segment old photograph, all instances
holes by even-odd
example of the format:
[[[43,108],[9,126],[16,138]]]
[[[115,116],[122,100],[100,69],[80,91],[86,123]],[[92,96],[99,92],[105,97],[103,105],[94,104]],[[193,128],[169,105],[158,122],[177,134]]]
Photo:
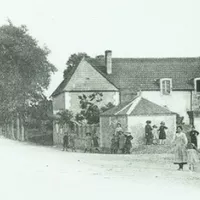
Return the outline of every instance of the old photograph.
[[[49,0],[7,0],[0,3],[0,169],[0,200],[118,200],[131,199],[147,200],[200,199],[200,193],[200,25],[200,0]]]

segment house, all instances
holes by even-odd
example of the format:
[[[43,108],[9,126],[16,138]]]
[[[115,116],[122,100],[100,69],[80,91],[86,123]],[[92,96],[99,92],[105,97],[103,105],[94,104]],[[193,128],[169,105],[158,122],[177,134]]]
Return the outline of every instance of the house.
[[[173,136],[176,131],[176,114],[172,112],[166,108],[160,106],[140,96],[136,96],[131,102],[127,103],[122,103],[115,107],[101,114],[100,119],[100,134],[101,132],[100,138],[101,146],[105,148],[109,148],[111,139],[116,127],[116,123],[120,122],[122,126],[124,131],[132,132],[133,138],[132,144],[136,145],[143,144],[145,143],[145,134],[144,130],[145,122],[148,120],[152,121],[152,125],[160,126],[161,121],[165,122],[168,128],[167,135],[167,142],[170,142]]]
[[[65,80],[64,79],[52,95],[54,113],[62,109],[69,109],[76,113],[79,109],[79,104],[78,95],[83,94],[88,95],[94,92],[102,92],[103,96],[102,105],[111,102],[115,105],[126,102],[130,102],[137,94],[139,92],[142,97],[163,107],[163,106],[176,113],[184,117],[184,122],[189,124],[189,120],[200,115],[192,114],[200,111],[200,57],[186,58],[112,58],[112,51],[106,51],[104,57],[98,57],[95,59],[85,59],[83,58],[79,65],[72,70]],[[187,112],[192,112],[189,119]]]

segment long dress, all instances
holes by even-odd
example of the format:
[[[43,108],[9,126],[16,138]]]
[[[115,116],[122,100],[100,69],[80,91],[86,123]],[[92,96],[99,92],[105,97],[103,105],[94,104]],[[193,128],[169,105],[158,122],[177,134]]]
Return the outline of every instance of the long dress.
[[[165,129],[167,129],[167,127],[165,126],[160,126],[159,131],[158,129],[159,133],[159,139],[162,140],[166,139],[166,134]]]
[[[146,143],[147,145],[152,144],[153,137],[152,130],[153,130],[151,126],[148,124],[145,126],[145,131]]]
[[[174,140],[175,146],[175,152],[174,150],[175,157],[174,164],[186,164],[187,162],[187,153],[186,148],[187,142],[187,138],[185,134],[186,133],[180,132],[182,133],[176,133]]]

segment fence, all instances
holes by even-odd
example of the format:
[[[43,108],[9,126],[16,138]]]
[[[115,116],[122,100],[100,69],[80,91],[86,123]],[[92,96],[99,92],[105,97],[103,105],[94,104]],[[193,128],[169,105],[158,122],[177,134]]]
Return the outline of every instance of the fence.
[[[85,148],[84,147],[85,141],[85,137],[87,132],[94,133],[95,131],[98,137],[100,136],[99,130],[99,125],[83,125],[75,124],[74,126],[74,130],[76,137],[76,148],[81,149]],[[65,132],[71,132],[71,130],[68,125],[65,124],[64,126],[59,125],[58,123],[54,122],[53,135],[53,139],[54,145],[62,145],[63,143],[63,136]]]

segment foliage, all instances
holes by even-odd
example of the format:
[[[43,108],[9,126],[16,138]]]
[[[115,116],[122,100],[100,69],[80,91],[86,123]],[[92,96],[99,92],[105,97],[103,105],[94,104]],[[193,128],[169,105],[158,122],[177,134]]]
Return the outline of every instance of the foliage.
[[[44,129],[45,133],[48,130],[53,130],[53,112],[52,101],[47,99],[44,95],[43,98],[36,104],[32,104],[27,108],[26,119],[26,125],[29,129],[30,128]]]
[[[23,25],[19,27],[14,26],[10,21],[8,25],[4,25],[0,27],[0,91],[0,111],[2,115],[3,121],[7,118],[12,114],[20,113],[21,116],[25,113],[31,102],[33,104],[38,102],[43,96],[43,91],[49,87],[51,73],[55,72],[56,68],[48,61],[47,57],[51,51],[46,47],[39,47],[38,43],[33,37],[29,35],[27,27]]]
[[[108,104],[102,107],[100,106],[101,100],[102,102],[103,94],[98,92],[92,94],[87,97],[86,95],[79,96],[81,111],[81,112],[76,115],[76,120],[79,121],[87,121],[88,124],[95,124],[99,123],[100,113],[105,111],[113,107],[114,106],[112,103],[108,103]]]
[[[64,110],[56,114],[59,116],[58,123],[62,126],[66,124],[68,124],[72,130],[74,125],[73,119],[74,117],[72,111],[66,110]]]
[[[75,54],[72,54],[69,58],[66,64],[66,69],[64,71],[64,78],[66,78],[69,73],[70,73],[72,69],[78,65],[83,57],[88,58],[90,58],[90,56],[89,56],[85,53],[79,53]]]

